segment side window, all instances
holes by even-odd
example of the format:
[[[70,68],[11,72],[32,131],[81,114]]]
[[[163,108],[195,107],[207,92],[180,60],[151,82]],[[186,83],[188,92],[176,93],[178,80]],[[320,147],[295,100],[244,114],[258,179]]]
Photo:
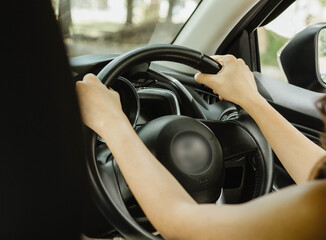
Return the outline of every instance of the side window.
[[[290,39],[296,34],[308,26],[312,24],[326,21],[326,0],[297,0],[279,16],[267,25],[263,27],[258,28],[258,36],[260,56],[261,66],[261,72],[276,79],[287,82],[286,77],[278,60],[278,54],[286,43]]]

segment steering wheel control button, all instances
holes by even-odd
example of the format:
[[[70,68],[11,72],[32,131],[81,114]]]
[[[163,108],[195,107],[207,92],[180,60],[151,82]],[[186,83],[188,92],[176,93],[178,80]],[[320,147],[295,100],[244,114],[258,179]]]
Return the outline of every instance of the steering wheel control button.
[[[172,142],[171,147],[172,157],[176,165],[180,170],[190,174],[194,174],[202,172],[206,168],[208,167],[211,161],[211,151],[208,143],[203,137],[196,133],[192,132],[186,132],[176,136]]]
[[[157,159],[166,167],[197,202],[201,203],[216,202],[220,193],[224,178],[224,165],[221,145],[211,130],[205,125],[199,121],[185,116],[170,115],[158,118],[149,122],[137,131],[140,138]]]

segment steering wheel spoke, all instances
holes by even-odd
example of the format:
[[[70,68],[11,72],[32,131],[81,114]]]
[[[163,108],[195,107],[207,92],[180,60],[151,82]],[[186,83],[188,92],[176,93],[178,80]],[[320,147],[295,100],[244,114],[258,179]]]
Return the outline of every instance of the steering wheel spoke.
[[[258,127],[250,117],[248,114],[243,113],[237,120],[232,120],[223,122],[204,120],[201,121],[211,129],[220,142],[223,150],[223,156],[225,164],[225,175],[223,189],[225,202],[230,204],[244,202],[265,194],[270,191],[270,182],[272,177],[271,173],[272,165],[272,158],[266,158],[266,156],[271,155],[271,150]]]
[[[103,184],[106,190],[115,201],[117,203],[118,203],[121,210],[125,211],[124,213],[129,215],[129,214],[125,206],[122,196],[120,192],[120,188],[119,186],[118,179],[115,173],[114,164],[112,160],[110,160],[104,165],[98,165],[99,174],[100,174]]]
[[[104,174],[104,172],[108,172],[114,176],[118,186],[118,189],[124,202],[126,202],[132,198],[133,196],[121,172],[112,154],[108,147],[104,144],[100,144],[96,149],[96,159],[100,168],[102,172],[100,173]]]
[[[208,128],[212,130],[212,131],[219,140],[223,150],[223,157],[225,161],[249,154],[257,150],[257,145],[253,138],[247,130],[236,121],[230,121],[222,122],[218,121],[202,120],[201,122],[205,124]]]

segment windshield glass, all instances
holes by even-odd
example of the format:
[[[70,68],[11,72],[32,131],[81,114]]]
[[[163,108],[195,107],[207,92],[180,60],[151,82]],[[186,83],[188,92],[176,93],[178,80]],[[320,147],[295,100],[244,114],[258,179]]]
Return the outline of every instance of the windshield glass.
[[[133,48],[151,43],[171,43],[181,29],[184,24],[199,4],[200,0],[52,0],[56,15],[60,23],[62,31],[67,48],[69,57],[91,54],[120,53],[124,52]]]

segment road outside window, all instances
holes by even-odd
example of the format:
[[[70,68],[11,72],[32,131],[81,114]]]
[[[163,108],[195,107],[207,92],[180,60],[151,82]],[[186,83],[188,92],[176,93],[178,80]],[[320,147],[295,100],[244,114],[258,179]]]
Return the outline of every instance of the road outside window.
[[[69,57],[91,54],[120,53],[150,43],[171,43],[187,20],[199,4],[200,0],[52,0],[55,11],[58,18],[68,51]]]

